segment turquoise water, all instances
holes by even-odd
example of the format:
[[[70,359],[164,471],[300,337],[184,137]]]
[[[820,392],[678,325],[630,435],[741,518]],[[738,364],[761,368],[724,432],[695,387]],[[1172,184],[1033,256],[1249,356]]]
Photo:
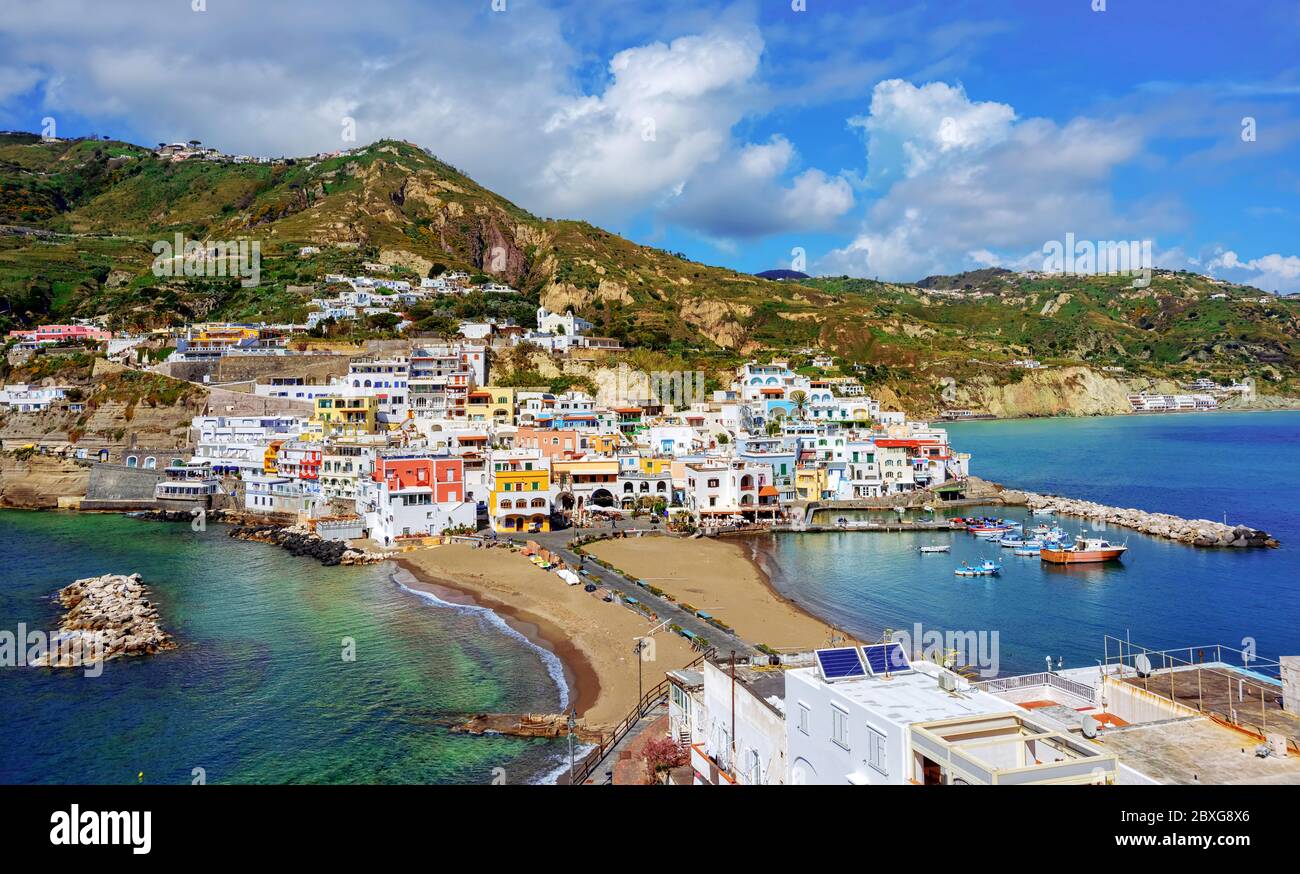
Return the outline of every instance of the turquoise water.
[[[874,638],[885,629],[912,629],[918,621],[925,630],[997,633],[1002,674],[1043,669],[1045,656],[1063,659],[1065,668],[1091,665],[1103,657],[1102,635],[1130,635],[1134,642],[1156,648],[1222,643],[1239,647],[1252,638],[1261,656],[1300,654],[1300,575],[1294,562],[1300,531],[1293,495],[1300,480],[1300,412],[1238,414],[1221,413],[1093,419],[963,423],[949,429],[955,446],[973,453],[972,472],[995,481],[1123,506],[1243,523],[1268,530],[1284,542],[1279,550],[1199,550],[1112,526],[1103,534],[1129,544],[1123,563],[1066,569],[1012,554],[961,532],[934,534],[839,533],[778,535],[764,545],[778,589],[850,633]],[[953,568],[987,556],[1003,563],[1001,577],[956,578]],[[920,555],[915,548],[928,542],[952,543],[951,554]],[[1086,526],[1085,521],[1065,518],[1060,525],[1073,534]],[[991,513],[1023,519],[1023,512],[989,509]]]
[[[116,516],[0,511],[0,629],[55,629],[61,610],[49,595],[76,578],[112,572],[141,573],[180,649],[146,657],[108,662],[101,676],[26,667],[0,667],[0,783],[135,783],[189,783],[196,768],[203,768],[208,783],[446,783],[533,782],[567,762],[567,747],[557,741],[452,735],[437,724],[440,718],[481,711],[555,711],[563,695],[537,648],[497,626],[483,610],[434,605],[396,586],[386,565],[326,568],[267,545],[230,540],[223,525],[193,533],[185,523],[157,523]],[[344,637],[355,640],[355,661],[343,660]]]

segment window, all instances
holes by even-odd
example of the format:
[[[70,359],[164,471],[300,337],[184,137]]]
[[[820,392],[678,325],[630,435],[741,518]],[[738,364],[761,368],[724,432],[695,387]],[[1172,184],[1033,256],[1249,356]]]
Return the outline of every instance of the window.
[[[844,749],[849,749],[848,725],[848,717],[846,712],[832,705],[831,712],[831,741]]]
[[[810,734],[810,711],[807,705],[800,702],[798,705],[799,709],[798,718],[798,727],[801,732],[806,735]]]
[[[874,728],[868,727],[868,762],[871,767],[883,775],[888,775],[887,762],[886,736]]]

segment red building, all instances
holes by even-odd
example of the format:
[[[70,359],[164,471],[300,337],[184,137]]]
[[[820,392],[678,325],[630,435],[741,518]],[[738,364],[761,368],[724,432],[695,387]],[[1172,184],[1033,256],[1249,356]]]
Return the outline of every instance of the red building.
[[[464,501],[464,483],[463,460],[458,457],[437,457],[416,453],[380,453],[372,477],[373,481],[386,483],[390,494],[418,488],[430,488],[434,504]]]

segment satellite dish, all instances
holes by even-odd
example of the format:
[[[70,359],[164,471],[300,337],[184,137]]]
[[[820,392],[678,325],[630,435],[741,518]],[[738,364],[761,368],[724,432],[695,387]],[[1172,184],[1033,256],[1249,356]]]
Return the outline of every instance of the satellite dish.
[[[1153,670],[1151,662],[1148,656],[1144,653],[1138,655],[1134,660],[1134,666],[1139,676],[1144,677],[1150,676]]]
[[[1081,731],[1084,737],[1091,739],[1096,738],[1099,730],[1099,723],[1091,716],[1084,716],[1081,722]]]

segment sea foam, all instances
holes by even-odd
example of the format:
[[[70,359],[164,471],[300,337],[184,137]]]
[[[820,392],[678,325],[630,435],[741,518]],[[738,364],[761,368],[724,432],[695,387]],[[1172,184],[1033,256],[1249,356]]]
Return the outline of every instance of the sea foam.
[[[536,643],[510,625],[498,614],[489,608],[478,605],[459,604],[446,601],[430,592],[408,586],[405,581],[413,581],[415,577],[403,568],[397,568],[390,573],[390,579],[400,588],[436,606],[478,615],[508,636],[520,641],[538,653],[550,676],[557,686],[560,694],[560,712],[568,711],[569,704],[569,688],[565,677],[563,664],[555,653]]]

